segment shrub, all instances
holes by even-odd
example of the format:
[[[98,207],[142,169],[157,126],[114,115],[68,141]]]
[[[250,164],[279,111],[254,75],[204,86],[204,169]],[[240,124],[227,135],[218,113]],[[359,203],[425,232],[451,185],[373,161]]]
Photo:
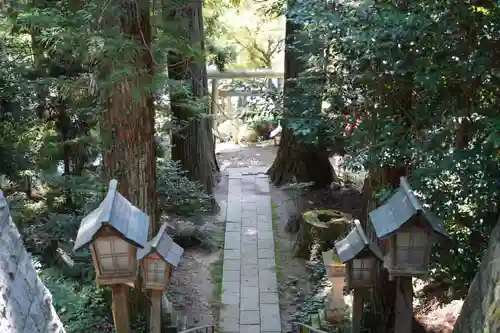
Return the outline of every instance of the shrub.
[[[185,216],[201,214],[208,212],[211,208],[211,203],[212,197],[204,192],[203,186],[197,182],[189,180],[186,175],[187,171],[183,170],[178,162],[160,158],[157,161],[157,189],[159,193],[160,201],[160,208],[163,212],[172,213]]]
[[[72,279],[64,277],[61,272],[54,268],[48,268],[39,272],[40,277],[52,294],[53,304],[57,312],[65,327],[67,333],[81,333],[111,331],[110,321],[111,315],[111,294],[109,288],[97,288],[94,281],[89,280],[84,283],[79,283]]]

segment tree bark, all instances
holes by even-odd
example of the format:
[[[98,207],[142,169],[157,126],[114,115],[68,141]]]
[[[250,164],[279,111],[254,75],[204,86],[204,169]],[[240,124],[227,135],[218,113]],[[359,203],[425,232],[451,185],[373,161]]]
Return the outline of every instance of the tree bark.
[[[335,177],[334,170],[329,160],[329,155],[327,151],[319,149],[311,145],[299,142],[298,140],[290,129],[284,128],[276,157],[273,163],[267,172],[273,184],[277,186],[292,182],[299,182],[297,183],[313,182],[312,188],[322,188],[327,187],[331,184]]]
[[[171,108],[173,116],[179,121],[186,124],[181,130],[172,134],[172,159],[180,162],[187,173],[189,179],[200,182],[203,186],[206,193],[211,194],[215,183],[214,174],[219,170],[215,156],[215,143],[212,133],[212,122],[209,118],[209,106],[204,100],[201,115],[197,110],[193,110],[192,102],[206,97],[208,92],[208,84],[204,53],[204,36],[202,10],[202,4],[200,0],[184,1],[180,4],[178,2],[167,5],[163,7],[165,20],[176,23],[177,27],[177,34],[181,41],[177,52],[170,52],[168,56],[168,74],[170,79],[188,87],[188,92],[171,89]],[[217,205],[213,202],[215,210]]]
[[[106,105],[102,118],[101,129],[105,151],[103,158],[105,174],[108,179],[117,179],[119,192],[150,217],[149,236],[155,234],[159,229],[157,207],[155,139],[154,133],[155,115],[151,88],[154,74],[152,57],[150,49],[151,41],[150,9],[149,2],[136,2],[122,1],[119,5],[119,12],[117,26],[121,35],[136,44],[136,48],[132,50],[124,48],[123,53],[115,55],[120,61],[115,58],[109,67],[108,75],[121,70],[125,72],[118,81],[114,80],[107,93]],[[149,309],[149,301],[147,295],[141,290],[142,282],[139,275],[136,288],[131,293],[131,321],[135,322],[139,313],[146,319]],[[115,64],[120,64],[123,68],[117,68]]]
[[[314,182],[313,188],[322,188],[327,187],[331,184],[335,177],[334,170],[329,160],[329,155],[327,151],[324,147],[311,145],[300,141],[287,124],[293,116],[292,110],[294,107],[295,101],[300,99],[300,96],[304,96],[304,101],[309,99],[306,92],[293,81],[306,69],[306,65],[294,49],[296,35],[302,28],[299,24],[295,23],[292,18],[287,18],[285,36],[285,66],[284,77],[285,81],[283,94],[284,98],[284,108],[285,110],[282,135],[276,158],[267,173],[274,185],[279,186],[289,182]],[[321,102],[319,98],[311,102],[312,107],[316,108],[321,107]],[[291,0],[287,2],[290,9],[294,6],[294,1]]]
[[[352,220],[352,216],[333,210],[313,210],[301,214],[300,221],[300,227],[299,232],[296,237],[296,241],[293,248],[294,256],[309,260],[316,260],[321,257],[321,253],[332,248],[332,240],[338,239],[346,235],[349,230],[349,221]]]

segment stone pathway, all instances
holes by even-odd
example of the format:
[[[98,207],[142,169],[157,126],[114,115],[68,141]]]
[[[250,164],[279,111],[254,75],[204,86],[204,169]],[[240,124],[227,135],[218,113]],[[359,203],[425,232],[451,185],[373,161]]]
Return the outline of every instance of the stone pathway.
[[[265,174],[266,168],[231,168],[227,170],[229,174],[229,183],[224,252],[220,323],[220,330],[224,333],[240,333],[281,332],[281,326],[274,249],[274,236],[272,228],[272,214],[268,178]]]

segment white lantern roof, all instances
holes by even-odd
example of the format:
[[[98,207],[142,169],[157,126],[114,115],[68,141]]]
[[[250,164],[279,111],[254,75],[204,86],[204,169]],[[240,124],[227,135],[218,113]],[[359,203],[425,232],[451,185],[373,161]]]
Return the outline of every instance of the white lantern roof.
[[[338,256],[342,263],[346,262],[366,254],[371,253],[376,258],[383,261],[383,256],[381,251],[377,245],[369,241],[359,221],[360,220],[354,220],[355,226],[353,230],[343,239],[335,243],[335,246]]]
[[[152,253],[155,252],[166,262],[170,264],[176,268],[182,256],[184,249],[173,241],[171,237],[167,234],[166,229],[168,225],[167,223],[164,223],[160,229],[157,235],[146,244],[144,248],[138,249],[137,254],[137,260],[140,260]]]
[[[103,226],[108,225],[118,232],[126,241],[140,248],[144,247],[147,243],[148,232],[149,228],[149,216],[133,205],[117,191],[117,181],[114,179],[110,181],[108,191],[106,196],[99,206],[83,219],[80,225],[74,246],[75,251],[88,244],[94,240],[96,234]]]
[[[427,226],[433,233],[446,238],[450,238],[444,228],[443,222],[433,214],[425,210],[419,202],[409,185],[406,177],[400,177],[400,187],[396,192],[386,203],[369,213],[369,217],[373,225],[377,237],[382,240],[400,229],[404,225],[415,217],[421,217]]]

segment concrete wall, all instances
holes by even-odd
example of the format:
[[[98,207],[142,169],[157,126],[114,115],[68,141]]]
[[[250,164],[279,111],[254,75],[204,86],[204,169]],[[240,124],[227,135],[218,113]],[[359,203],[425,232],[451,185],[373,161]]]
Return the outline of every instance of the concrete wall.
[[[52,304],[52,299],[51,295],[38,276],[18,231],[12,220],[6,203],[0,190],[0,333],[65,333],[63,326]]]
[[[500,218],[495,228],[491,234],[489,241],[488,248],[484,256],[473,281],[470,286],[468,294],[464,302],[462,309],[454,327],[453,333],[493,333],[500,332]]]

